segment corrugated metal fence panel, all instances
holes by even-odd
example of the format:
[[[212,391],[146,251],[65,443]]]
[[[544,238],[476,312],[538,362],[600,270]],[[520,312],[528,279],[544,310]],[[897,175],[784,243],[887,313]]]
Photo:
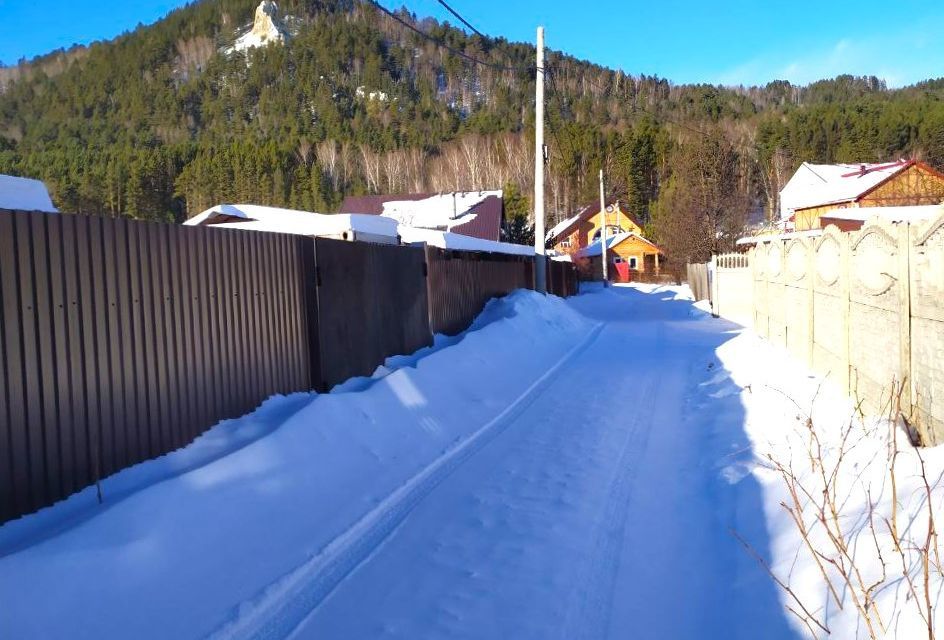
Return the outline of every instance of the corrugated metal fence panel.
[[[533,289],[533,259],[524,257],[456,251],[427,247],[429,305],[430,327],[433,332],[454,335],[468,328],[489,299],[505,295],[519,288]]]
[[[314,303],[307,286],[315,279],[310,240],[301,237],[134,222],[121,219],[0,211],[0,522],[46,506],[121,469],[182,447],[218,421],[247,413],[269,395],[312,389],[307,311]]]
[[[323,384],[328,388],[351,377],[369,375],[389,356],[410,353],[432,343],[427,313],[428,304],[424,273],[425,269],[423,249],[317,238],[315,242],[315,258],[318,276],[318,326]]]

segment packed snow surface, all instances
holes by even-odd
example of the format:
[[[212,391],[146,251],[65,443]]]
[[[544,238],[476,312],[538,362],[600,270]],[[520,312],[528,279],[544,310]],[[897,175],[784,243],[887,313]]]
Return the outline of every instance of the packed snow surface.
[[[348,382],[329,393],[273,398],[247,417],[222,423],[182,450],[122,472],[103,482],[105,502],[99,507],[92,490],[0,528],[0,638],[101,638],[808,638],[807,626],[784,607],[798,608],[739,539],[800,597],[837,638],[866,637],[847,594],[844,608],[828,605],[818,569],[781,505],[787,493],[770,463],[796,452],[799,461],[809,435],[803,407],[809,406],[830,447],[847,422],[850,403],[780,351],[734,324],[709,317],[682,288],[639,286],[589,290],[567,301],[523,291],[490,303],[470,330],[410,356],[393,358],[372,377]],[[890,506],[885,449],[891,427],[854,422],[863,431],[840,484],[854,487],[856,496],[842,505],[847,534],[868,530],[859,482],[870,480],[879,511]],[[877,596],[889,637],[926,638],[898,579]],[[923,527],[916,454],[905,449],[899,459],[899,527]],[[940,451],[928,450],[923,455],[931,479],[944,472]],[[873,571],[867,552],[860,560],[865,572]]]
[[[0,209],[47,212],[53,213],[58,212],[52,202],[46,186],[42,181],[33,179],[0,174]]]

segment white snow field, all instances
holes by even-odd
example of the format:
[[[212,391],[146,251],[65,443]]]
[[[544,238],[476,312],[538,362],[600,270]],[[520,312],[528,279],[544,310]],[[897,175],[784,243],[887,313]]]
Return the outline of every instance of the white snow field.
[[[103,483],[105,504],[96,504],[94,489],[0,528],[0,638],[627,638],[809,638],[808,624],[786,610],[799,608],[731,532],[737,533],[839,638],[869,637],[845,590],[842,609],[828,602],[827,587],[780,503],[787,494],[765,455],[796,451],[800,407],[816,405],[817,421],[838,433],[850,402],[750,332],[700,311],[683,288],[641,286],[591,290],[566,301],[523,291],[490,303],[470,331],[408,357],[393,358],[371,378],[351,381],[330,392],[271,399],[250,416],[222,423],[185,449],[117,474]],[[929,637],[907,596],[900,566],[887,548],[889,585],[876,597],[889,638]],[[873,476],[879,510],[891,505],[882,423],[864,423],[855,467],[842,477],[854,486]],[[899,526],[921,528],[922,492],[913,451],[899,457]],[[862,500],[847,500],[848,533],[869,531]],[[930,478],[944,471],[939,450],[924,452]]]

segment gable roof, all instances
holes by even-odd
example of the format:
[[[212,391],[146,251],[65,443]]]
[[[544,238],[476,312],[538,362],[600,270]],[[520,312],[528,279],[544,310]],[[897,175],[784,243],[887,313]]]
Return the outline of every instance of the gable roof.
[[[796,193],[789,196],[791,209],[795,210],[857,201],[885,182],[916,165],[927,167],[924,163],[912,160],[900,160],[895,162],[885,163],[832,164],[821,164],[803,163],[795,176],[804,170],[819,180],[813,179]],[[788,190],[786,186],[781,194]]]
[[[347,197],[341,204],[341,213],[357,213],[375,215],[392,218],[402,224],[419,228],[436,229],[491,241],[499,241],[504,210],[502,190],[443,193],[396,194]]]
[[[52,203],[46,184],[39,180],[0,174],[0,208],[4,209],[53,213],[59,212]]]
[[[573,216],[559,223],[549,230],[546,235],[546,243],[555,243],[560,237],[571,234],[573,229],[579,222],[587,220],[600,213],[599,203],[595,202],[584,206]],[[623,208],[620,200],[616,198],[605,200],[605,206],[615,205],[638,226],[640,226],[634,217]]]
[[[663,253],[659,247],[647,239],[640,235],[632,232],[624,232],[611,236],[607,237],[607,249],[611,250],[621,244],[625,241],[633,238],[651,247],[660,253]],[[602,242],[598,240],[575,253],[579,257],[593,257],[602,255]]]

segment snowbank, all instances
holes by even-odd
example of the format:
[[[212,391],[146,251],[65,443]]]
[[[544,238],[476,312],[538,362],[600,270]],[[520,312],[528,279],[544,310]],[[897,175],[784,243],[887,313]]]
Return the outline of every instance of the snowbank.
[[[796,599],[781,589],[782,600],[799,614],[792,618],[798,631],[808,638],[811,628],[820,638],[826,635],[819,623],[839,638],[868,638],[870,624],[877,637],[904,638],[929,637],[920,609],[925,609],[921,552],[927,536],[929,512],[939,519],[942,513],[941,479],[944,474],[944,448],[917,450],[911,447],[904,429],[885,420],[860,420],[852,402],[827,379],[811,374],[802,364],[747,330],[717,350],[721,367],[708,373],[702,387],[711,402],[719,435],[726,415],[745,411],[748,442],[728,442],[728,454],[718,461],[717,472],[728,482],[736,485],[749,475],[762,486],[771,551],[770,570],[797,594]],[[936,612],[944,582],[934,551],[936,539],[932,542],[929,593]],[[808,532],[809,547],[800,532],[793,515],[798,513]],[[901,452],[895,457],[893,485],[891,453],[897,447]],[[931,509],[924,479],[930,480]],[[750,546],[752,534],[738,532]],[[891,530],[897,530],[900,545],[895,543]],[[868,611],[869,622],[858,610]],[[824,503],[825,494],[833,499]]]
[[[42,181],[31,179],[0,174],[0,208],[4,209],[56,213],[57,211],[52,202],[46,186]]]
[[[122,472],[103,481],[104,506],[95,505],[91,491],[0,528],[0,637],[139,638],[202,637],[246,614],[237,604],[263,598],[258,585],[283,585],[296,569],[315,559],[381,503],[508,409],[542,376],[594,330],[594,324],[574,311],[562,299],[521,291],[490,303],[470,331],[415,360],[414,366],[400,368],[354,392],[300,395],[271,401],[255,414],[219,425],[185,449]],[[40,541],[21,549],[26,531]]]

